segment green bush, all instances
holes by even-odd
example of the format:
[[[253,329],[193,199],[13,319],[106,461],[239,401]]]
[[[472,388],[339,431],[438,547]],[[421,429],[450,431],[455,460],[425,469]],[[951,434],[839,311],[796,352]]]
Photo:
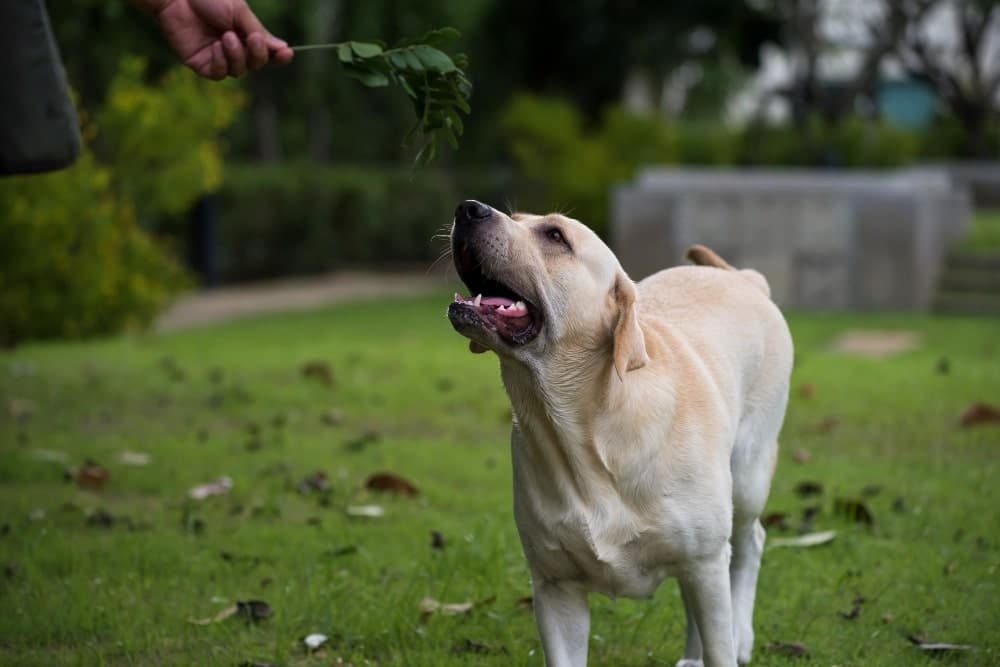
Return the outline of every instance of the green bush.
[[[669,164],[707,166],[894,167],[914,161],[925,151],[924,137],[914,132],[854,117],[836,125],[813,118],[802,127],[754,125],[739,130],[714,123],[667,120],[659,117],[633,114],[615,106],[604,113],[600,127],[585,129],[581,114],[567,101],[524,94],[514,97],[501,116],[501,126],[507,149],[519,172],[527,180],[522,201],[531,210],[544,211],[567,206],[570,213],[603,235],[607,228],[609,193],[615,183],[630,179],[641,165]]]
[[[229,88],[205,85],[188,72],[174,71],[153,87],[145,83],[143,62],[126,58],[102,108],[93,114],[81,113],[84,147],[79,162],[71,168],[48,175],[0,178],[0,299],[0,343],[12,344],[25,339],[90,337],[145,326],[190,280],[177,262],[138,225],[137,213],[150,218],[187,209],[199,196],[218,185],[222,165],[214,136],[231,118],[238,100]],[[101,131],[90,120],[97,117]]]
[[[18,176],[0,180],[0,268],[0,342],[7,345],[26,339],[86,337],[146,325],[186,282],[184,271],[137,226],[132,205],[118,198],[113,190],[111,171],[99,165],[87,149],[75,166],[62,172],[40,176]]]

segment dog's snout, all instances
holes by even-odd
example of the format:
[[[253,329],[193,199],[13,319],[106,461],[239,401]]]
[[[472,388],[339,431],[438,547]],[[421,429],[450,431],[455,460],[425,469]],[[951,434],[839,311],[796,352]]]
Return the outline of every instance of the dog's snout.
[[[455,213],[455,222],[460,223],[464,222],[469,223],[474,223],[483,222],[491,218],[493,212],[492,208],[475,200],[466,200],[457,207]]]

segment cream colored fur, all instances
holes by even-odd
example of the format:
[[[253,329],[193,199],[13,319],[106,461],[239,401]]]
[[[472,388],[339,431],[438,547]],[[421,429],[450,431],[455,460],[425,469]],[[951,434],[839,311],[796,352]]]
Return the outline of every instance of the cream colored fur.
[[[513,407],[512,451],[515,519],[532,575],[538,624],[548,667],[581,667],[586,664],[589,629],[588,592],[634,597],[649,597],[667,576],[679,579],[688,619],[687,649],[678,665],[730,666],[749,661],[753,640],[752,611],[764,531],[758,519],[768,495],[787,398],[793,346],[784,318],[768,296],[767,283],[758,272],[735,270],[706,248],[692,248],[691,258],[708,266],[685,266],[662,271],[634,284],[605,244],[585,226],[564,216],[508,216],[494,211],[482,271],[518,291],[545,314],[541,335],[524,346],[509,346],[487,331],[469,334],[475,344],[498,353],[503,380]],[[545,241],[539,227],[556,225],[572,248],[569,252]]]

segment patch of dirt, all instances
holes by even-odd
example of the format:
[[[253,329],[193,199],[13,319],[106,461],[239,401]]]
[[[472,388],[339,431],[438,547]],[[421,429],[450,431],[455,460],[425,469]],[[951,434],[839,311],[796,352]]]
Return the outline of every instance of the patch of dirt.
[[[156,321],[154,329],[161,332],[188,328],[257,314],[299,310],[356,299],[423,294],[442,289],[455,279],[446,271],[440,270],[385,273],[387,272],[347,271],[324,275],[221,287],[194,293],[183,297]]]
[[[917,349],[922,345],[922,337],[918,332],[903,330],[849,330],[837,337],[831,345],[832,349],[837,352],[872,358],[886,358]]]

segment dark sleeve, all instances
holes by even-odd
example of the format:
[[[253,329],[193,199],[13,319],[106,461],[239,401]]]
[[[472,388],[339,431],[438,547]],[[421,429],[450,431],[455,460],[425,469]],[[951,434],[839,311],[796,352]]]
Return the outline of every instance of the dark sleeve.
[[[49,22],[43,0],[0,0],[0,44],[4,45],[4,54],[0,61],[0,175],[37,173],[65,168],[75,161],[81,151],[78,119],[70,98],[65,75]]]

